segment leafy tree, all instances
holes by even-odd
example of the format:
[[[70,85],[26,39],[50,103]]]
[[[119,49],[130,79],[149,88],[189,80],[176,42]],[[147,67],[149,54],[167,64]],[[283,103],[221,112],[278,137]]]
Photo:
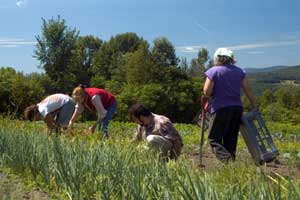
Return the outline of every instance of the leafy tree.
[[[200,49],[198,53],[197,58],[192,59],[191,61],[190,76],[195,77],[200,81],[204,81],[204,73],[206,69],[206,64],[209,60],[209,53],[207,49],[203,48],[201,49]]]
[[[189,74],[191,77],[195,77],[200,75],[200,67],[198,63],[196,58],[193,58],[191,61],[190,69],[189,70]]]
[[[260,107],[263,107],[276,102],[276,98],[274,94],[274,91],[270,89],[268,89],[264,91],[261,96],[258,97],[258,102]]]
[[[178,122],[191,123],[193,119],[197,112],[200,108],[199,100],[200,100],[200,91],[197,87],[193,87],[195,86],[192,80],[182,80],[172,84],[166,84],[164,88],[164,90],[168,97],[168,101],[167,105],[164,105],[165,109],[164,111],[173,121]]]
[[[184,72],[188,73],[188,67],[189,69],[187,58],[183,57],[184,58],[179,59],[179,62],[178,67],[184,71]]]
[[[43,19],[42,31],[41,35],[36,36],[37,43],[34,57],[40,61],[40,66],[55,83],[55,90],[58,92],[65,92],[70,90],[73,86],[76,79],[76,75],[71,73],[72,71],[72,59],[76,50],[76,40],[77,42],[79,32],[75,29],[68,28],[65,22],[59,15],[57,19],[51,19],[47,21]]]
[[[25,76],[21,72],[17,72],[12,68],[8,67],[0,68],[0,99],[1,97],[0,106],[0,113],[6,113],[14,116],[15,117],[21,116],[25,107],[31,104],[39,102],[46,94],[44,88],[39,80],[39,74],[33,74]]]
[[[151,49],[151,57],[152,61],[151,76],[154,77],[154,82],[159,83],[168,83],[182,79],[186,79],[187,75],[185,69],[180,66],[181,65],[177,66],[179,62],[179,60],[176,56],[175,51],[175,49],[171,42],[170,42],[167,38],[163,37],[162,38],[158,38],[154,40],[154,43],[152,48]]]
[[[123,82],[125,77],[124,58],[127,53],[131,53],[137,50],[137,49],[141,43],[147,43],[146,41],[139,37],[134,33],[124,33],[111,38],[108,42],[104,42],[98,52],[94,55],[92,71],[98,78],[96,79],[109,80],[114,79]]]
[[[171,42],[166,38],[165,37],[161,37],[154,40],[154,44],[151,50],[152,58],[156,66],[163,67],[176,66],[178,61],[178,57],[177,59],[175,52],[175,49]]]
[[[0,112],[2,113],[6,113],[13,110],[13,104],[11,104],[11,92],[12,82],[17,73],[16,72],[13,68],[7,67],[3,67],[1,68],[0,69],[0,100],[1,98],[0,105]]]
[[[102,44],[102,40],[98,38],[91,35],[87,35],[89,36],[79,36],[76,42],[76,46],[74,55],[72,59],[72,63],[70,67],[70,72],[75,75],[75,83],[79,83],[87,85],[89,85],[91,77],[93,76],[93,73],[91,72],[92,62],[94,55],[100,48]]]
[[[203,73],[205,69],[205,64],[208,62],[209,58],[209,53],[207,49],[203,48],[200,50],[199,50],[198,54],[197,61],[200,67],[200,71],[201,69]]]
[[[127,54],[126,59],[125,70],[126,68],[126,78],[128,83],[133,85],[137,85],[146,84],[151,82],[155,82],[155,77],[152,73],[153,64],[151,60],[150,53],[148,47],[149,46],[145,44],[141,44],[138,49],[134,52]]]
[[[115,117],[116,120],[122,121],[126,121],[130,120],[128,114],[128,110],[130,107],[132,105],[137,102],[138,102],[138,92],[140,88],[139,87],[127,84],[122,88],[122,92],[116,96],[118,103],[117,115]]]

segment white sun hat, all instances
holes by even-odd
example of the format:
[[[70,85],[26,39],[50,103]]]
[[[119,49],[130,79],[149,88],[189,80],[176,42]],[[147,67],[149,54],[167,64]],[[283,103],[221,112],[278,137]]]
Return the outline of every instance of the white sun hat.
[[[224,48],[219,48],[215,51],[214,55],[214,59],[217,59],[219,55],[220,56],[226,56],[231,58],[234,59],[234,55],[232,51],[230,49]]]

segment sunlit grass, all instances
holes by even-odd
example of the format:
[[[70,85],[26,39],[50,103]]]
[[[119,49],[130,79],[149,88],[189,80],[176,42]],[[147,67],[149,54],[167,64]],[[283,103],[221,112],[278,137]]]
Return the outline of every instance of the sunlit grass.
[[[299,198],[299,181],[270,174],[264,174],[263,167],[257,167],[251,162],[242,160],[226,165],[221,164],[213,171],[208,173],[194,166],[183,156],[176,162],[172,161],[165,164],[159,161],[157,153],[146,148],[145,142],[137,143],[132,142],[135,127],[134,123],[121,123],[115,122],[111,123],[109,129],[111,136],[109,140],[105,140],[100,133],[88,137],[81,134],[89,124],[78,124],[72,134],[53,135],[47,136],[44,123],[31,123],[20,121],[13,121],[6,119],[0,119],[0,162],[2,166],[8,167],[14,172],[28,177],[45,188],[59,193],[66,199],[295,199]],[[197,151],[199,140],[199,128],[192,125],[175,124],[182,136],[185,144],[183,152]],[[274,140],[282,152],[290,152],[297,157],[299,142],[292,141],[282,142]],[[243,148],[243,142],[240,137],[239,148]]]

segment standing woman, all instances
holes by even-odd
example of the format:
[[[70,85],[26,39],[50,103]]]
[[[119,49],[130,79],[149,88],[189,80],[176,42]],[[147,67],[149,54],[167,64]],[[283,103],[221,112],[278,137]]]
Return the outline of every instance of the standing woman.
[[[78,116],[82,113],[85,107],[92,112],[97,112],[97,120],[95,124],[88,128],[88,133],[90,134],[94,132],[97,125],[98,125],[98,130],[102,129],[106,138],[110,137],[109,136],[108,131],[108,126],[109,122],[112,118],[115,113],[117,106],[117,102],[114,96],[109,92],[103,89],[97,88],[86,88],[82,85],[80,85],[74,89],[72,95],[73,99],[76,103],[75,111],[69,123],[68,129],[72,127],[74,122]]]
[[[250,102],[253,109],[257,109],[256,103],[251,89],[246,78],[245,72],[240,68],[234,65],[235,63],[234,55],[232,51],[226,48],[218,48],[214,55],[214,66],[205,72],[206,78],[205,84],[203,90],[204,94],[207,98],[211,97],[211,111],[212,115],[209,127],[209,142],[213,152],[219,160],[226,162],[230,160],[235,160],[236,150],[238,135],[243,109],[241,98],[241,88],[242,88]]]

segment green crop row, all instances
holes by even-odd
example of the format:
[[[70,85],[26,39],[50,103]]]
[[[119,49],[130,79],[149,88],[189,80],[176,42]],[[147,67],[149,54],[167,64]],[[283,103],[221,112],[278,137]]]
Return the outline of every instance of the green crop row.
[[[134,131],[135,125],[130,123],[112,123],[110,130],[113,136],[108,140],[102,140],[96,135],[89,137],[78,135],[73,136],[65,135],[57,135],[48,136],[43,129],[44,124],[29,123],[0,119],[0,162],[2,166],[8,167],[15,173],[30,177],[33,181],[54,192],[60,193],[64,199],[256,199],[300,199],[300,182],[279,175],[271,176],[263,172],[260,168],[248,163],[238,162],[226,165],[220,164],[214,172],[208,173],[191,165],[183,155],[178,162],[163,163],[158,160],[159,155],[145,147],[145,143],[132,143],[130,140]],[[198,137],[198,127],[180,124],[175,126],[183,133],[184,140],[194,143]]]

